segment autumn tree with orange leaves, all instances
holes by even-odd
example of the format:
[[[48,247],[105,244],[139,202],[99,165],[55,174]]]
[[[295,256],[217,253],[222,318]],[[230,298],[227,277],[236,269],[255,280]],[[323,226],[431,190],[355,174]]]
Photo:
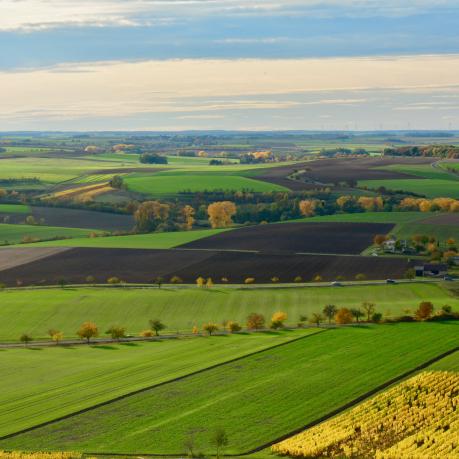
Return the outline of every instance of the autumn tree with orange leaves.
[[[187,205],[183,207],[182,212],[183,217],[185,222],[184,225],[185,229],[190,230],[191,230],[195,222],[196,221],[194,217],[195,215],[195,210],[192,206],[188,205]]]
[[[222,201],[220,202],[215,202],[209,205],[207,210],[209,218],[212,228],[225,228],[231,226],[233,222],[232,217],[236,214],[237,210],[236,206],[233,202],[229,201]]]
[[[167,221],[170,211],[170,206],[167,204],[163,204],[158,201],[147,201],[141,204],[140,204],[137,210],[134,214],[134,217],[136,222],[136,226],[139,231],[146,232],[155,230],[158,225]]]

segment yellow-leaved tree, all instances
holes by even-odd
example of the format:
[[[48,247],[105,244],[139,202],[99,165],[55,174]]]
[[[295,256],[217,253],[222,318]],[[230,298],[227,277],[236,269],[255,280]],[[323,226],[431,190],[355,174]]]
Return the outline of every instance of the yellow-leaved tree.
[[[224,228],[230,226],[233,222],[232,217],[236,214],[237,210],[236,206],[233,202],[229,201],[222,201],[220,202],[215,202],[209,205],[207,210],[209,218],[212,228]]]

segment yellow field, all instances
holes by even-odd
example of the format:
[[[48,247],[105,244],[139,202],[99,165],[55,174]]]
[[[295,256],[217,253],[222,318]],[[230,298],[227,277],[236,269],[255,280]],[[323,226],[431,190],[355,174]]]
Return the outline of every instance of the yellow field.
[[[23,452],[18,451],[8,452],[0,451],[0,459],[82,459],[82,453],[66,452],[37,452],[33,453]]]
[[[67,200],[70,199],[80,202],[86,202],[91,200],[95,197],[99,195],[113,190],[107,181],[106,183],[102,183],[87,185],[60,191],[56,192],[47,197]]]
[[[356,457],[383,459],[421,459],[434,458],[450,459],[459,458],[459,373],[439,372],[424,372],[361,404],[348,412],[292,437],[271,447],[274,453],[299,457],[341,457],[345,458]]]

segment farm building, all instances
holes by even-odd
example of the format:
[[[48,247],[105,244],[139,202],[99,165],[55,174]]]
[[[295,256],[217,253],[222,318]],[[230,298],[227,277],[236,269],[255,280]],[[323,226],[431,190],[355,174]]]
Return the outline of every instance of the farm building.
[[[416,276],[424,276],[439,277],[447,275],[448,269],[447,264],[419,263],[413,266],[416,272]]]

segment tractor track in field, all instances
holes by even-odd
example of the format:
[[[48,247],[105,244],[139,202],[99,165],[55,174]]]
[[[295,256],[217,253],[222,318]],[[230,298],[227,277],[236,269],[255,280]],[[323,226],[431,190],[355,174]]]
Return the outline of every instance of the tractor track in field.
[[[429,360],[391,379],[334,410],[307,424],[270,441],[245,452],[236,454],[225,454],[226,457],[242,457],[257,453],[295,435],[300,433],[330,419],[355,406],[390,386],[403,380],[419,371],[423,370],[433,364],[454,353],[459,351],[459,345]],[[124,458],[136,457],[173,458],[186,457],[187,453],[184,452],[175,454],[145,453],[116,453],[106,452],[102,453],[88,452],[84,452],[85,455],[95,457],[126,457]],[[315,336],[313,334],[307,336]],[[283,343],[277,347],[287,343]],[[304,339],[304,337],[298,339]]]

